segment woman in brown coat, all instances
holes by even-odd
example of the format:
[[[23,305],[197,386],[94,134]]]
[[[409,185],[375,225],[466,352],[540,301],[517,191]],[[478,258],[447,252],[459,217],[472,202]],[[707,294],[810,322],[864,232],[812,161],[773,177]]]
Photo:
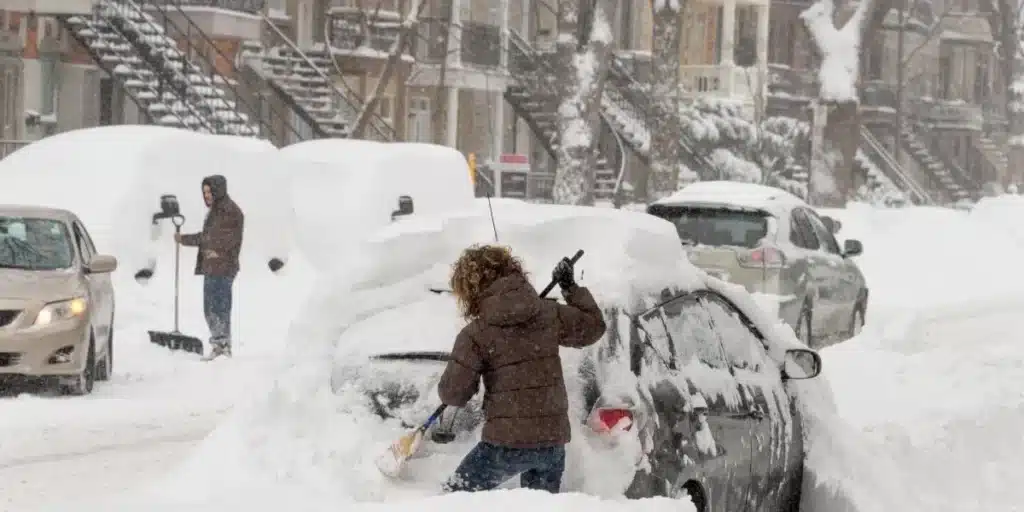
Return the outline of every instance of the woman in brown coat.
[[[565,258],[554,268],[553,279],[560,285],[567,305],[542,299],[527,279],[520,262],[504,246],[474,246],[464,251],[454,265],[450,283],[463,315],[469,322],[456,337],[450,360],[439,382],[439,394],[444,405],[463,407],[478,390],[479,382],[483,378],[485,423],[481,441],[465,458],[444,487],[449,491],[473,491],[493,489],[520,473],[522,487],[558,492],[564,468],[565,452],[564,445],[570,441],[570,425],[567,411],[568,403],[559,354],[559,346],[582,348],[599,341],[607,328],[601,312],[587,288],[575,285],[573,264]]]

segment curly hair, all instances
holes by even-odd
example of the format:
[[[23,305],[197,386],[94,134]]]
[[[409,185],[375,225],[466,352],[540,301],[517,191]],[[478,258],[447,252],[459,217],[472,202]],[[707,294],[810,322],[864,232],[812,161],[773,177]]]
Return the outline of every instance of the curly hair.
[[[493,245],[473,245],[463,251],[453,265],[449,284],[456,298],[461,313],[466,320],[473,320],[479,316],[481,295],[491,285],[500,278],[515,274],[526,275],[521,260],[513,256],[508,247]]]

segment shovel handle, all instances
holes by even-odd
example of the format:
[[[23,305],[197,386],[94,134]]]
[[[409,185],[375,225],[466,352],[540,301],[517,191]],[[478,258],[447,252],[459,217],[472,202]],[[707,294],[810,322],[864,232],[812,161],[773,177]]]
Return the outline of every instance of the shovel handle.
[[[441,416],[448,406],[443,404],[438,406],[435,410],[419,429],[422,432],[424,432],[432,426]]]
[[[557,283],[553,279],[543,290],[540,294],[541,299],[542,298],[546,297],[549,292],[555,287]],[[569,260],[571,264],[575,264],[583,256],[584,252],[581,248],[575,253],[573,257]]]

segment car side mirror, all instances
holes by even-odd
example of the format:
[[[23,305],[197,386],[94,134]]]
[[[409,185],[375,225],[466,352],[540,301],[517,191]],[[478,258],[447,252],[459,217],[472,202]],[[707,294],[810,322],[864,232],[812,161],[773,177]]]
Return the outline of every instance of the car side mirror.
[[[819,353],[809,349],[788,349],[785,354],[783,371],[785,378],[793,380],[808,379],[816,377],[820,373],[822,364]]]
[[[414,204],[413,199],[409,196],[403,195],[398,198],[398,209],[392,212],[391,219],[394,220],[399,217],[409,215],[414,212]]]
[[[108,255],[95,255],[85,266],[86,273],[93,274],[101,274],[113,272],[118,267],[118,262],[115,257]]]
[[[855,256],[859,255],[863,253],[863,247],[862,243],[858,240],[853,239],[845,240],[843,250],[843,256]]]

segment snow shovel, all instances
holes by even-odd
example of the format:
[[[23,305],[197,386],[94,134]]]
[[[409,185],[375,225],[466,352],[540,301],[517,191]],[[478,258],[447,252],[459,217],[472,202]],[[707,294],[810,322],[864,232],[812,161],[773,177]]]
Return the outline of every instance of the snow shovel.
[[[386,476],[394,478],[398,477],[407,460],[417,452],[427,431],[435,423],[440,419],[447,406],[442,404],[435,410],[421,426],[395,440],[384,453],[378,456],[375,462],[380,472]],[[538,295],[543,298],[558,284],[553,280]],[[569,261],[574,264],[584,255],[583,249],[577,251]]]
[[[171,350],[182,350],[186,352],[202,355],[204,350],[202,341],[198,338],[184,334],[179,331],[179,292],[180,270],[180,252],[181,244],[176,242],[175,247],[174,272],[174,330],[170,332],[156,331],[148,331],[150,342],[166,347]],[[176,234],[180,234],[186,217],[177,212],[175,207],[174,213],[168,216],[174,225]],[[159,219],[154,215],[154,222]]]

